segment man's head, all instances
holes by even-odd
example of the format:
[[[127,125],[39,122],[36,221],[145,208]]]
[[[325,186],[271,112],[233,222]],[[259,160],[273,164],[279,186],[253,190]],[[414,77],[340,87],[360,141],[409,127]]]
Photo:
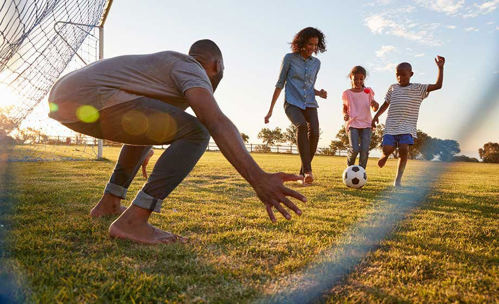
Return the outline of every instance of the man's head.
[[[204,39],[195,42],[190,48],[189,55],[196,59],[204,68],[211,82],[214,91],[223,77],[224,66],[223,61],[222,53],[216,44],[212,41],[208,39]]]
[[[410,82],[410,78],[413,76],[412,67],[409,63],[405,62],[398,64],[396,68],[396,75],[399,85],[403,86],[407,86]]]

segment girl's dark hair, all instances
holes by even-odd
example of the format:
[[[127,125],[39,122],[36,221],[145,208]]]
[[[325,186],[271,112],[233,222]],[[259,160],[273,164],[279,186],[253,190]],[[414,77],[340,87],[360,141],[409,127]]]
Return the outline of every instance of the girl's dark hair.
[[[326,51],[326,46],[325,37],[323,33],[319,30],[315,28],[311,27],[307,27],[298,32],[295,36],[291,44],[291,48],[293,53],[301,52],[301,50],[306,44],[310,38],[317,37],[319,41],[318,44],[318,48],[315,53],[316,55],[318,51],[322,53]]]
[[[355,74],[359,74],[359,73],[364,75],[364,77],[367,77],[367,72],[364,67],[360,66],[354,66],[350,72],[349,74],[349,78],[350,78]]]

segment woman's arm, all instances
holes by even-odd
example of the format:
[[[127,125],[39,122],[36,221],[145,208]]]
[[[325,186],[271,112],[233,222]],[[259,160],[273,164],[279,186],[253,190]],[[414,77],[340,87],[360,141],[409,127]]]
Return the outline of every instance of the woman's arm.
[[[270,108],[266,116],[265,117],[265,123],[268,123],[270,118],[272,115],[273,109],[276,102],[279,96],[282,89],[277,87],[276,87],[273,94],[271,103]]]

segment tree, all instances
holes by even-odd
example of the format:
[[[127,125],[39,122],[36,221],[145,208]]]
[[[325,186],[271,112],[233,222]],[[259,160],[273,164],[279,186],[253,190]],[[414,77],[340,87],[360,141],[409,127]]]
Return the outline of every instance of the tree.
[[[330,145],[330,149],[334,146],[337,150],[347,150],[350,145],[348,134],[346,130],[345,126],[342,126],[336,135],[337,141],[333,140]],[[384,126],[383,124],[378,124],[374,130],[371,135],[371,139],[369,147],[369,150],[375,149],[380,147],[382,139],[383,134]]]
[[[13,131],[15,129],[16,125],[14,121],[10,117],[9,112],[10,114],[11,108],[9,107],[3,107],[5,108],[0,108],[0,137],[7,137],[9,133]]]
[[[297,137],[296,139],[297,128],[294,124],[290,124],[290,125],[283,134],[284,138],[284,141],[282,142],[287,142],[291,144],[292,145],[297,145]],[[320,139],[323,133],[322,129],[319,128],[319,139]]]
[[[297,140],[296,135],[297,129],[295,125],[293,124],[291,124],[286,130],[283,135],[284,137],[285,142],[287,142],[293,145],[297,145]]]
[[[410,146],[409,145],[409,150],[408,157],[411,159],[415,159],[418,155],[422,154],[422,149],[424,145],[428,140],[430,137],[424,132],[420,130],[417,130],[417,136],[414,140],[414,144]]]
[[[485,144],[484,144],[483,148],[479,148],[479,155],[483,162],[488,163],[499,163],[499,143],[495,143],[489,142]]]
[[[459,156],[454,156],[452,159],[453,162],[479,162],[478,159],[469,157],[464,155],[457,155]]]
[[[240,134],[242,139],[244,143],[248,143],[249,139],[249,136],[247,134],[243,133]]]
[[[280,128],[276,127],[273,131],[268,128],[264,128],[259,132],[258,137],[260,139],[264,142],[266,146],[270,146],[275,145],[275,144],[284,142],[284,136]]]
[[[431,160],[437,157],[442,161],[451,161],[456,154],[460,152],[460,148],[458,142],[454,140],[443,140],[438,138],[434,138],[430,136],[428,136],[422,131],[422,138],[418,142],[418,146],[417,148],[425,160]]]

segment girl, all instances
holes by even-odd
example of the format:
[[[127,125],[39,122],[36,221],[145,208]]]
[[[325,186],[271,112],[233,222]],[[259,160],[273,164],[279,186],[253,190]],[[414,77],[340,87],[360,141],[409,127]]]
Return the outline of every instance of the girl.
[[[313,180],[311,164],[312,159],[316,151],[319,138],[319,125],[317,111],[318,106],[315,96],[319,96],[323,98],[327,98],[327,92],[324,90],[317,91],[314,87],[320,66],[320,61],[311,55],[326,51],[325,38],[322,32],[316,28],[306,27],[296,34],[291,45],[292,53],[286,54],[283,60],[279,77],[272,99],[269,111],[265,117],[265,123],[268,123],[273,111],[273,107],[280,94],[281,90],[285,87],[285,101],[284,106],[285,112],[289,119],[297,127],[297,144],[302,164],[300,174],[303,177],[302,184],[311,184]]]
[[[350,148],[348,149],[347,162],[348,166],[354,165],[357,155],[360,151],[359,165],[365,169],[367,164],[371,134],[371,127],[372,119],[370,106],[375,113],[378,109],[379,105],[374,99],[374,93],[372,89],[364,87],[364,81],[366,77],[366,70],[361,66],[355,66],[351,71],[349,75],[351,82],[351,89],[345,90],[342,95],[344,119],[346,123],[345,128],[349,138]]]

